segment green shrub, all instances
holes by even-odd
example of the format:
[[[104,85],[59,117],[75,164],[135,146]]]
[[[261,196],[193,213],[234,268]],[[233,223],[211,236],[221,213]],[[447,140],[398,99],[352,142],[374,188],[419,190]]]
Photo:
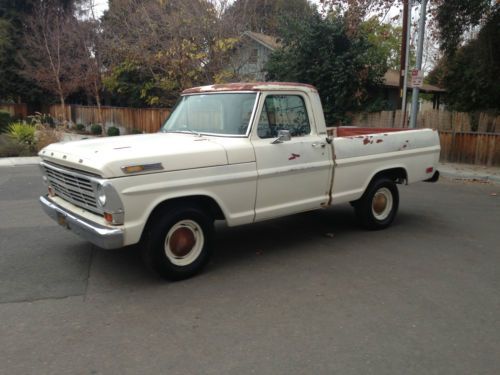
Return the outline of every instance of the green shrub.
[[[81,132],[85,131],[85,125],[81,124],[76,124],[75,129],[76,127],[76,130]]]
[[[135,128],[131,130],[131,134],[140,134],[144,133],[140,130]]]
[[[28,146],[20,143],[7,134],[0,134],[0,157],[9,157],[24,156],[28,156],[33,155]]]
[[[110,136],[118,136],[120,135],[120,131],[119,128],[112,126],[107,129],[107,135]]]
[[[8,128],[9,135],[17,141],[18,143],[26,145],[30,147],[34,145],[35,141],[35,126],[33,125],[22,122],[15,122],[10,124]]]
[[[0,110],[0,133],[2,133],[6,131],[8,126],[13,120],[13,118],[11,117],[9,112]]]
[[[90,130],[91,134],[96,135],[101,135],[102,133],[102,126],[98,124],[92,124],[90,128]]]

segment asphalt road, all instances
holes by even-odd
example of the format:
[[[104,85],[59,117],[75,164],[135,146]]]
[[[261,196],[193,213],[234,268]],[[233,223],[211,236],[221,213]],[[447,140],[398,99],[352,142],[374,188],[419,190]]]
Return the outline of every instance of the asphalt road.
[[[97,249],[52,222],[38,206],[37,196],[44,191],[37,167],[0,167],[0,374],[373,374],[500,374],[500,196],[500,185],[442,181],[436,184],[421,183],[401,188],[400,212],[393,226],[385,231],[369,232],[358,229],[350,206],[346,205],[238,228],[218,227],[217,252],[205,272],[196,278],[176,283],[166,283],[148,272],[141,263],[137,248],[109,251]]]

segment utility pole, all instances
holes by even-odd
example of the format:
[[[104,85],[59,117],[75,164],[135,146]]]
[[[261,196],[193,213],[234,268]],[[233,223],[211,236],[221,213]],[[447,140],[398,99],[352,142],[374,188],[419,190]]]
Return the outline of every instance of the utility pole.
[[[409,0],[403,0],[403,12],[402,19],[403,17],[402,35],[400,57],[400,71],[399,84],[400,94],[399,99],[398,108],[402,108],[403,87],[404,83],[404,78],[406,62],[406,52],[408,24],[408,16],[407,18],[408,10]]]
[[[402,111],[401,124],[401,128],[406,127],[406,123],[407,115],[406,117],[407,99],[408,75],[409,58],[410,42],[411,18],[411,12],[412,0],[408,0],[409,4],[406,16],[407,28],[405,38],[406,38],[404,60],[405,60],[404,71],[402,97],[402,105],[401,109]]]
[[[420,18],[419,22],[418,43],[417,55],[416,68],[420,73],[422,67],[423,45],[425,36],[426,10],[427,0],[421,0]],[[418,107],[419,87],[414,86],[412,94],[412,103],[410,121],[409,128],[416,128],[416,120]]]

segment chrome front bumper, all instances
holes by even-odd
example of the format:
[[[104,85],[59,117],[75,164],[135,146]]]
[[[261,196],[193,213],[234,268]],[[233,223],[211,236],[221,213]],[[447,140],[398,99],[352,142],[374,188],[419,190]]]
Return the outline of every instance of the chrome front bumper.
[[[61,225],[71,230],[78,235],[99,247],[106,249],[113,249],[123,247],[124,239],[124,231],[120,228],[113,228],[101,225],[68,211],[64,208],[50,200],[49,196],[41,196],[39,199],[43,209],[47,214],[50,217]]]

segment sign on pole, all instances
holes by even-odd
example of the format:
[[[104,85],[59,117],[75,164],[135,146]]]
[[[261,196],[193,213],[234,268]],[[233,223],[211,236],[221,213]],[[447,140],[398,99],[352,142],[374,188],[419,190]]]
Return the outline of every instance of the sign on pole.
[[[411,84],[414,88],[416,87],[421,88],[423,83],[423,71],[418,69],[413,69],[411,72]]]

